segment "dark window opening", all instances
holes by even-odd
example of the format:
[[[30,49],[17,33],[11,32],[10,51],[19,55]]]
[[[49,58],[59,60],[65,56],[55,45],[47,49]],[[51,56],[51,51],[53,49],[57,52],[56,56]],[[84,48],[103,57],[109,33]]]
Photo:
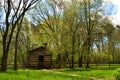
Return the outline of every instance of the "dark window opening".
[[[42,62],[44,61],[44,56],[39,56],[39,61]]]

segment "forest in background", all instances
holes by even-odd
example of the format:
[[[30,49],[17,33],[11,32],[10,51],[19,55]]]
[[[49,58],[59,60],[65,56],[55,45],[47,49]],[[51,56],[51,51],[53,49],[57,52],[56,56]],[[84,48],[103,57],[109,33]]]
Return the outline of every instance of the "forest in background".
[[[110,12],[111,14],[112,8],[109,10],[105,11],[105,4],[108,4],[102,0],[72,0],[68,1],[62,0],[27,0],[17,0],[19,1],[6,0],[3,5],[1,0],[0,3],[0,22],[1,26],[0,27],[1,34],[0,35],[0,48],[1,52],[0,55],[1,71],[5,71],[7,67],[7,64],[14,64],[14,70],[17,70],[17,65],[23,65],[24,67],[27,62],[27,53],[28,51],[36,48],[42,46],[43,43],[48,43],[48,48],[52,54],[53,56],[53,61],[57,64],[61,65],[67,63],[70,69],[74,69],[75,67],[75,63],[77,63],[78,67],[82,67],[82,64],[86,64],[86,68],[88,68],[91,66],[88,64],[110,64],[119,64],[120,62],[120,30],[120,26],[118,25],[115,26],[109,18]],[[5,15],[5,19],[3,18]]]

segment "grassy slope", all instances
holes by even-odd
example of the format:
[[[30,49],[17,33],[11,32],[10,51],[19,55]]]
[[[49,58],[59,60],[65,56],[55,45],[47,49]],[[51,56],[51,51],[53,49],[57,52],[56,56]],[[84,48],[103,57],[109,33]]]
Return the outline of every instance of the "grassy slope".
[[[86,78],[82,78],[71,76],[60,74],[55,73],[51,72],[48,72],[40,70],[26,70],[12,71],[8,70],[8,71],[4,73],[0,73],[0,80],[90,80]]]

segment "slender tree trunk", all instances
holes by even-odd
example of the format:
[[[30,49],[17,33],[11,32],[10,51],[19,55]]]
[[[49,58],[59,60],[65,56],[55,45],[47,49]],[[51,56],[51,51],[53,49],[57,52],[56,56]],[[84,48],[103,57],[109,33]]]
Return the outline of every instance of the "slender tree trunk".
[[[83,61],[83,56],[79,56],[78,63],[78,67],[82,67]]]
[[[14,61],[14,70],[17,70],[18,69],[17,58],[17,52],[18,50],[17,45],[17,41],[15,41],[15,48]]]
[[[69,66],[71,70],[72,67],[68,54],[67,50],[65,53],[68,60]]]
[[[86,68],[90,68],[89,63],[89,54],[88,52],[87,57]]]
[[[74,53],[72,53],[72,58],[71,69],[74,70]]]
[[[72,54],[71,58],[72,60],[71,69],[75,70],[74,69],[74,62],[75,50],[75,35],[72,35]]]
[[[18,55],[18,37],[19,33],[16,34],[15,44],[15,48],[14,59],[14,70],[17,70],[18,68],[18,63],[17,65],[18,58],[17,53]]]
[[[14,70],[17,70],[18,68],[18,62],[17,64],[18,58],[18,39],[20,31],[22,26],[21,26],[23,18],[24,18],[24,14],[21,18],[20,23],[19,22],[18,27],[15,39],[15,47],[14,60]]]
[[[19,29],[16,35],[15,42],[15,47],[14,60],[14,70],[17,70],[18,68],[18,63],[17,65],[18,58],[17,53],[18,55],[18,41]]]
[[[88,0],[87,1],[85,0],[85,5],[84,3],[85,7],[84,9],[85,11],[85,21],[87,32],[87,40],[86,44],[87,42],[86,47],[86,68],[87,68],[91,67],[89,66],[89,62],[90,58],[89,60],[90,53],[91,41],[91,29],[92,29],[90,15],[90,10],[91,12],[90,8],[91,9],[90,5],[90,1]]]
[[[88,52],[87,57],[86,68],[90,68],[89,63],[89,59],[90,61],[89,57],[89,53]]]
[[[56,68],[61,68],[61,54],[58,53],[56,59],[56,64],[59,66]]]
[[[115,50],[113,46],[112,51],[112,62],[114,65],[115,61],[115,51],[113,50]]]
[[[87,58],[86,63],[86,68],[90,68],[89,63],[90,59],[89,55],[90,57],[90,45],[91,47],[90,40],[90,34],[88,34],[87,43],[87,56],[86,54]]]
[[[25,62],[26,64],[25,58],[23,53],[22,55],[22,68],[25,68],[26,67]]]
[[[62,57],[62,64],[65,68],[66,64],[66,55],[65,53]]]
[[[83,61],[83,49],[82,51],[80,47],[81,43],[80,37],[81,35],[79,33],[78,42],[78,46],[79,48],[78,57],[79,55],[78,60],[78,67],[82,67]]]

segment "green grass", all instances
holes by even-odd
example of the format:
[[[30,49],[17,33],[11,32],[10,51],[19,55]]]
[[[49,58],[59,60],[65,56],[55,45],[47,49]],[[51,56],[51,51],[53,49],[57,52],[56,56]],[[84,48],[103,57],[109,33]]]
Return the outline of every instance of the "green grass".
[[[60,74],[52,72],[45,71],[41,70],[20,70],[16,71],[8,70],[9,71],[0,73],[0,80],[91,80],[87,78],[86,78],[70,76],[68,75]]]
[[[117,68],[118,67],[120,66],[118,65],[111,65],[111,67],[109,67],[106,65],[102,65],[97,67],[93,65],[92,66],[92,67],[88,69],[84,68],[78,68],[74,70],[66,69],[58,69],[54,70],[54,69],[48,71],[42,70],[19,70],[17,71],[9,70],[6,72],[1,72],[0,75],[0,80],[91,80],[91,76],[92,77],[105,80],[115,80],[115,76],[114,75]],[[72,74],[76,75],[78,76],[73,76]]]
[[[112,68],[110,69],[105,68],[107,69],[103,68],[105,69],[88,69],[82,68],[82,69],[68,70],[69,69],[63,70],[61,70],[59,71],[65,73],[70,74],[74,74],[79,75],[85,77],[83,76],[88,77],[92,77],[101,78],[105,80],[113,80],[115,71],[116,70]]]

